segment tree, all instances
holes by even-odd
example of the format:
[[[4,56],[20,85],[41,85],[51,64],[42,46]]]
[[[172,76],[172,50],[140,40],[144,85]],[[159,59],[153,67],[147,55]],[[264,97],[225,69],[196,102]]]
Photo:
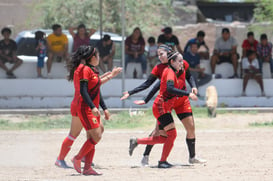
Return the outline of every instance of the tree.
[[[50,28],[52,24],[57,23],[61,24],[64,28],[68,28],[70,26],[76,26],[81,23],[83,23],[88,27],[99,29],[99,0],[53,0],[48,0],[46,1],[42,1],[36,5],[36,11],[40,12],[41,21],[43,28]],[[132,28],[133,29],[138,26],[142,29],[142,31],[147,33],[151,33],[154,27],[165,25],[172,26],[176,18],[173,12],[173,8],[170,0],[143,0],[135,1],[131,0],[126,2],[126,30],[127,34],[132,32]],[[103,0],[103,31],[109,31],[117,33],[121,33],[121,0]]]
[[[273,18],[273,5],[272,0],[261,0],[257,3],[257,7],[254,10],[254,15],[255,19],[259,22],[272,22]]]

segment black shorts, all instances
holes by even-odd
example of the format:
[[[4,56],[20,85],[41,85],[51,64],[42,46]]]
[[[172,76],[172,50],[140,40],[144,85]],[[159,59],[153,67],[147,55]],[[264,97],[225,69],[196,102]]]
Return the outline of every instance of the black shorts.
[[[159,130],[163,130],[164,128],[165,127],[170,124],[173,123],[174,123],[174,121],[172,117],[171,113],[168,113],[161,115],[158,119],[159,124],[160,122],[159,126]]]
[[[232,63],[232,55],[228,55],[230,56],[219,56],[219,62],[218,60],[217,64],[225,63],[223,62]],[[238,53],[237,54],[237,59],[239,59],[239,57],[240,57]]]
[[[1,60],[3,64],[8,63],[13,64],[17,62],[17,58],[15,61],[14,59],[10,60],[7,59],[3,57],[0,57],[0,62]]]

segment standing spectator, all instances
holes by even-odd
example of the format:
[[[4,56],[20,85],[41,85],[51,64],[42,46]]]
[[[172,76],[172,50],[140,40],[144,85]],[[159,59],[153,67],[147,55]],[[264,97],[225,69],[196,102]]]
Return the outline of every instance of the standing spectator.
[[[249,79],[255,79],[259,85],[261,89],[262,95],[263,96],[265,96],[264,90],[262,77],[261,73],[259,69],[259,63],[256,57],[256,52],[252,50],[248,50],[250,51],[247,51],[246,56],[242,61],[242,67],[244,72],[243,85],[243,89],[242,96],[246,96],[245,90]]]
[[[271,75],[273,79],[273,68],[272,51],[272,43],[270,42],[268,42],[267,36],[266,34],[262,34],[260,38],[260,42],[257,47],[258,58],[259,60],[260,70],[262,74],[262,72],[263,62],[267,62],[270,63]]]
[[[204,73],[205,69],[200,67],[200,57],[198,53],[198,44],[194,42],[189,45],[190,49],[189,51],[185,52],[184,57],[184,58],[189,64],[189,69],[191,74],[194,78],[197,85],[197,87],[201,86],[207,83],[211,80],[211,75],[206,74]]]
[[[215,70],[216,64],[219,64],[225,62],[231,63],[233,66],[234,72],[233,76],[229,77],[230,78],[238,78],[237,69],[238,62],[239,56],[237,53],[237,40],[230,36],[230,32],[228,28],[223,28],[222,31],[222,36],[217,39],[215,43],[214,52],[212,57],[211,58],[211,68],[213,76],[214,79],[215,75]]]
[[[113,58],[115,54],[115,45],[111,38],[108,34],[105,34],[102,40],[98,41],[98,42],[96,46],[99,52],[100,60],[99,66],[101,70],[105,73],[106,71],[104,64],[108,64],[108,71],[111,71],[113,67]]]
[[[242,58],[245,58],[246,56],[246,52],[250,50],[255,51],[256,53],[257,49],[258,41],[255,39],[254,34],[253,32],[248,32],[247,35],[247,39],[244,40],[242,44]]]
[[[157,64],[158,60],[157,51],[158,47],[155,41],[155,38],[153,37],[149,37],[148,40],[149,45],[148,48],[148,53],[147,58],[149,62],[150,67],[151,71],[156,64]]]
[[[53,33],[51,34],[47,37],[48,51],[48,57],[47,64],[48,78],[51,78],[51,72],[52,62],[54,58],[57,58],[58,63],[59,62],[63,59],[67,62],[66,63],[68,62],[68,40],[66,35],[62,33],[62,29],[61,25],[57,24],[54,24],[52,27]]]
[[[46,46],[45,33],[41,31],[36,31],[35,34],[36,45],[37,55],[37,77],[39,78],[43,78],[42,73],[41,71],[44,66],[44,60],[46,56]]]
[[[177,51],[182,54],[183,54],[183,52],[180,46],[178,38],[174,35],[172,33],[172,29],[171,27],[167,27],[163,29],[164,34],[159,35],[158,39],[157,41],[158,45],[165,44],[171,47],[174,51],[176,46]]]
[[[202,46],[204,46],[206,50],[205,52],[199,52],[200,58],[203,59],[209,59],[209,49],[207,45],[204,40],[205,34],[205,32],[201,30],[202,31],[198,31],[196,38],[193,38],[188,41],[184,49],[184,53],[189,52],[190,52],[190,46],[192,43],[196,43],[198,47],[198,49]]]
[[[4,38],[4,39],[0,41],[0,67],[6,71],[7,78],[16,78],[16,77],[13,73],[14,70],[20,66],[23,62],[23,61],[16,56],[16,52],[17,48],[16,42],[14,40],[10,39],[11,31],[11,29],[6,27],[1,30],[1,33]],[[14,64],[11,69],[8,69],[6,65],[5,64],[7,63]]]
[[[76,28],[70,27],[69,29],[69,33],[72,35],[73,39],[73,52],[74,52],[82,45],[90,45],[90,37],[97,31],[94,29],[90,29],[89,32],[87,30],[85,25],[83,24],[81,24]],[[74,31],[75,30],[77,29],[77,31],[75,34]]]
[[[143,78],[147,78],[146,73],[147,63],[146,58],[144,54],[145,42],[141,31],[139,27],[135,28],[133,32],[130,36],[126,38],[125,45],[125,69],[126,69],[129,62],[140,62],[142,67]]]

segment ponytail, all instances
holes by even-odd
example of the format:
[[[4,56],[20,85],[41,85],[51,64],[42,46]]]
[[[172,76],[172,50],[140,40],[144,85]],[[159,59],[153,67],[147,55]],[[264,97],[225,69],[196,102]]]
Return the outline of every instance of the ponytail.
[[[97,49],[96,51],[95,47],[91,46],[82,45],[72,54],[72,58],[69,64],[68,63],[68,68],[69,74],[67,78],[70,81],[72,81],[74,76],[74,72],[81,63],[82,59],[83,60],[87,61],[95,55],[97,54]]]

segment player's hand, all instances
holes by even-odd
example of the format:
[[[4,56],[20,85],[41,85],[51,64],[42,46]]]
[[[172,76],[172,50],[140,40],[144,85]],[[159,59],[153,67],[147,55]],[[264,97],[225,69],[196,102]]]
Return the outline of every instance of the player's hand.
[[[124,91],[122,98],[121,96],[121,100],[125,100],[126,99],[130,96],[127,90],[125,93]]]
[[[196,95],[198,94],[198,90],[195,86],[193,89],[192,87],[192,93]]]
[[[137,100],[133,102],[138,105],[142,105],[146,104],[144,100]]]
[[[104,115],[105,117],[104,116],[105,120],[109,120],[110,118],[110,113],[107,109],[105,110],[104,111]]]
[[[198,98],[194,93],[190,93],[189,96],[193,101],[197,101],[198,99]]]
[[[101,116],[100,115],[100,112],[99,111],[96,107],[92,109],[92,114],[97,117]]]
[[[112,71],[111,70],[111,74],[112,78],[115,77],[122,72],[122,68],[120,67],[114,67]]]
[[[111,75],[111,72],[109,71],[100,76],[100,80],[101,79],[107,76]]]

